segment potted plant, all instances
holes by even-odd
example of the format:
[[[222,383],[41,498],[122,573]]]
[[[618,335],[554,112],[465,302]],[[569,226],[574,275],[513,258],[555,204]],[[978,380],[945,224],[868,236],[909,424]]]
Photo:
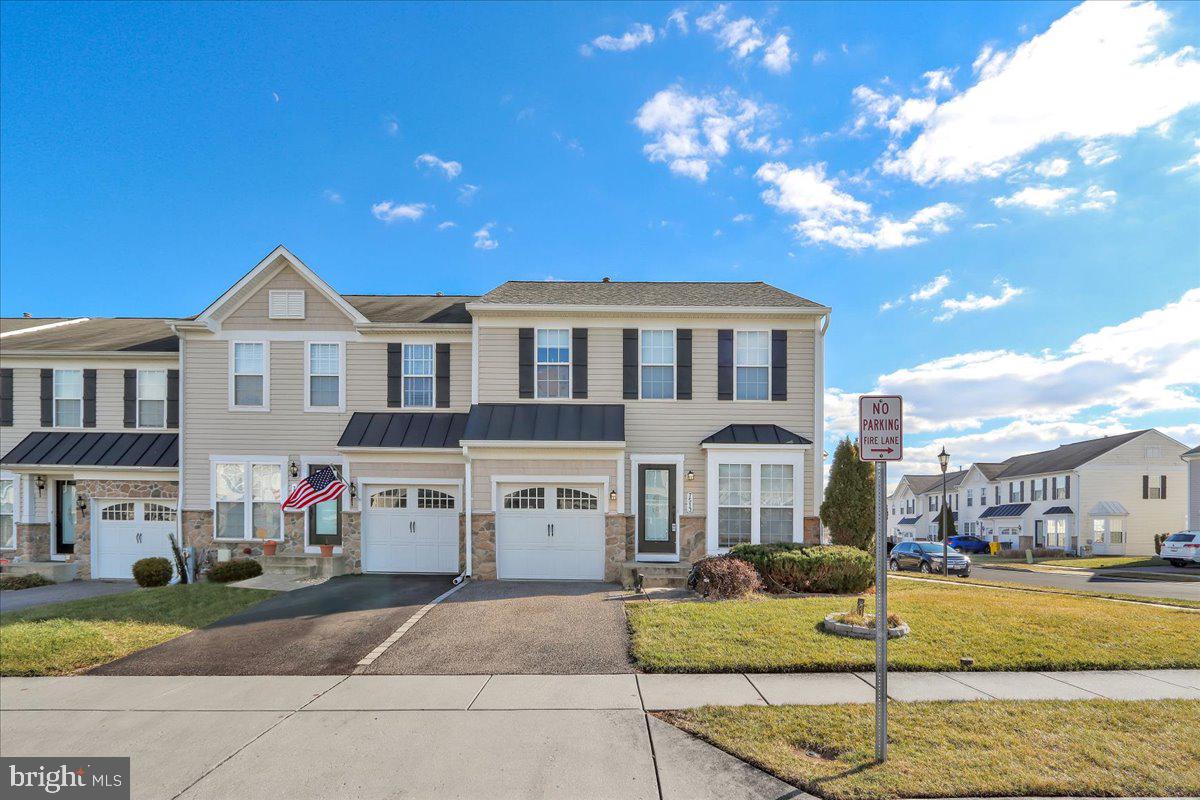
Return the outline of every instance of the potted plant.
[[[320,544],[319,546],[321,557],[326,558],[330,558],[333,556],[334,546],[333,544]]]
[[[263,556],[275,556],[278,546],[278,541],[273,539],[266,539],[263,544]]]

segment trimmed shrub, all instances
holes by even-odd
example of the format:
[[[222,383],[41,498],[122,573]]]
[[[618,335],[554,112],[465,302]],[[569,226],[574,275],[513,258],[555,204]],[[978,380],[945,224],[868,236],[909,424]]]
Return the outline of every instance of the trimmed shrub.
[[[753,567],[743,560],[727,556],[716,556],[702,559],[695,563],[689,577],[689,587],[706,597],[719,600],[739,598],[761,590],[762,586],[759,576]]]
[[[53,585],[55,582],[37,573],[30,573],[23,575],[0,575],[0,590],[19,590],[38,587],[42,586]]]
[[[139,559],[133,565],[132,570],[133,576],[138,585],[144,587],[158,587],[167,585],[170,581],[173,574],[173,568],[171,564],[166,558],[156,557]]]
[[[850,594],[862,593],[874,584],[874,558],[870,553],[854,547],[839,545],[808,547],[792,543],[761,545],[739,545],[731,549],[729,555],[747,562],[757,570],[767,591],[775,592]]]
[[[244,580],[261,575],[263,570],[259,562],[252,559],[235,559],[215,564],[206,575],[209,581],[223,583]]]

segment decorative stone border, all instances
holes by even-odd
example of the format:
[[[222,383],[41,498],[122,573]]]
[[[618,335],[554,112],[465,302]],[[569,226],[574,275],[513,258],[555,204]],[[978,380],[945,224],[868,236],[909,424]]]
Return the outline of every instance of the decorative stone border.
[[[839,622],[834,618],[845,612],[835,612],[826,616],[823,622],[823,628],[828,632],[839,635],[863,639],[875,639],[875,628]],[[899,627],[889,627],[887,633],[889,640],[907,635],[910,631],[908,624],[902,622]]]

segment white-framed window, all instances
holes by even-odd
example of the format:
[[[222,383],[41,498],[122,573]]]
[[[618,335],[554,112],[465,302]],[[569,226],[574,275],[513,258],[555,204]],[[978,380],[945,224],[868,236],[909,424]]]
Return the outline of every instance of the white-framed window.
[[[742,543],[763,544],[797,542],[803,540],[803,451],[769,452],[745,452],[734,450],[709,450],[708,455],[708,551],[714,554]]]
[[[132,502],[121,502],[108,505],[101,509],[100,518],[104,521],[135,521],[135,504]]]
[[[558,510],[570,510],[593,511],[598,509],[598,498],[596,494],[577,489],[566,487],[556,487],[556,502]]]
[[[735,399],[740,400],[768,400],[770,396],[770,363],[771,337],[769,331],[735,331]]]
[[[1040,501],[1046,499],[1043,495],[1041,481],[1039,480],[1035,480],[1031,482],[1031,501]]]
[[[434,378],[435,362],[435,348],[433,344],[404,344],[402,350],[402,379],[403,383],[402,402],[404,407],[433,407],[435,403],[435,382]]]
[[[1056,500],[1069,499],[1067,489],[1067,480],[1066,476],[1056,476],[1051,479],[1052,485],[1052,499]]]
[[[752,464],[741,464],[723,463],[718,466],[718,546],[724,548],[750,542],[752,537]]]
[[[342,344],[335,342],[309,342],[307,346],[306,363],[306,411],[340,411],[344,406],[344,393]]]
[[[268,345],[264,342],[231,342],[230,357],[230,408],[235,409],[267,410],[269,394],[269,362]]]
[[[505,495],[503,499],[503,508],[511,510],[539,510],[545,508],[545,487],[531,487],[514,491]]]
[[[979,490],[979,501],[980,507],[985,507],[988,505],[987,500],[987,487],[981,487]]]
[[[379,491],[372,494],[369,501],[369,507],[372,509],[401,509],[406,507],[407,501],[407,493],[406,489],[400,488],[391,488]]]
[[[1158,459],[1162,457],[1162,450],[1160,446],[1154,445],[1145,447],[1144,455],[1147,460]]]
[[[54,369],[53,374],[53,400],[54,423],[55,427],[83,427],[83,371],[79,369]]]
[[[0,549],[14,549],[16,545],[15,516],[16,478],[6,477],[0,480]]]
[[[252,460],[234,461],[217,461],[213,463],[214,536],[218,539],[246,540],[251,539],[282,539],[282,496],[284,463],[256,463]]]
[[[293,290],[269,290],[269,319],[305,319],[305,292],[301,289]]]
[[[1162,499],[1162,486],[1160,481],[1154,476],[1146,476],[1143,480],[1147,482],[1147,499]]]
[[[564,399],[570,397],[571,345],[571,331],[567,329],[537,329],[535,333],[535,397],[539,399]]]
[[[167,424],[167,380],[168,374],[166,370],[138,370],[136,390],[137,400],[137,428],[165,428]]]
[[[1045,521],[1045,526],[1046,546],[1052,548],[1061,549],[1067,547],[1067,532],[1066,527],[1067,523],[1066,519],[1060,518],[1050,518]]]
[[[417,509],[453,509],[455,506],[455,499],[454,495],[441,490],[419,487],[417,490]]]
[[[760,543],[793,542],[794,520],[794,467],[790,464],[761,464],[760,491]]]
[[[1023,482],[1014,482],[1010,481],[1008,486],[1009,490],[1008,494],[1010,503],[1018,502],[1021,496],[1023,496]],[[1018,487],[1020,487],[1020,496],[1018,493]]]
[[[675,375],[676,361],[675,330],[641,330],[640,335],[640,390],[642,399],[675,399]]]
[[[145,502],[143,509],[143,520],[147,522],[175,522],[177,517],[177,510],[175,506],[153,502]]]
[[[973,502],[973,496],[969,490],[968,490],[966,494],[967,500],[967,506],[972,508]]]

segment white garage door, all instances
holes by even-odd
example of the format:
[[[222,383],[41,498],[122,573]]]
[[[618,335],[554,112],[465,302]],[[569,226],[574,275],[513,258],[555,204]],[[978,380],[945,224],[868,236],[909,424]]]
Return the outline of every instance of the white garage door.
[[[453,490],[447,487],[401,486],[368,486],[365,492],[367,498],[362,513],[362,567],[364,572],[413,573],[459,573],[459,518],[458,499]]]
[[[531,579],[602,580],[604,576],[604,520],[600,497],[602,489],[597,486],[502,486],[496,527],[497,547],[497,574],[500,579]]]
[[[176,534],[176,508],[173,502],[151,501],[98,502],[96,530],[96,556],[92,572],[94,578],[132,579],[132,564],[142,558],[163,557],[175,564],[169,537]]]

